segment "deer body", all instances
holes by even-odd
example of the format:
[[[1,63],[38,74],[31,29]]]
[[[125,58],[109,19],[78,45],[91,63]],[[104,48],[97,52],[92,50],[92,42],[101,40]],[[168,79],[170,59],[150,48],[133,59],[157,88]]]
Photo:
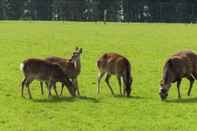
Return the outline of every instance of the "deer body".
[[[124,57],[118,54],[114,53],[106,53],[100,57],[97,62],[97,66],[99,70],[99,73],[97,81],[97,95],[99,94],[100,90],[100,82],[103,76],[106,74],[106,78],[105,80],[112,94],[114,95],[113,89],[112,88],[109,82],[111,75],[116,75],[119,83],[120,89],[120,94],[122,95],[121,83],[121,79],[123,79],[124,84],[124,88],[123,92],[125,96],[126,95],[129,96],[131,91],[132,78],[131,73],[131,67],[129,61]]]
[[[24,85],[25,86],[28,88],[28,93],[30,98],[32,98],[32,97],[29,86],[33,80],[46,81],[49,83],[48,90],[48,94],[50,98],[51,94],[51,88],[54,87],[56,82],[61,82],[69,87],[68,89],[71,95],[74,95],[72,87],[72,83],[68,78],[60,67],[56,64],[52,64],[44,60],[32,58],[30,59],[26,59],[28,60],[23,61],[21,68],[24,74],[25,78],[22,82],[22,86],[21,95],[23,96]]]
[[[80,56],[82,52],[82,48],[76,48],[76,49],[71,58],[69,59],[67,59],[59,57],[54,56],[46,58],[45,60],[50,63],[57,64],[60,66],[68,78],[71,79],[74,85],[76,91],[79,96],[80,94],[80,92],[79,91],[77,78],[80,73],[81,69]],[[61,94],[62,96],[63,91],[63,87],[62,85]],[[42,82],[41,84],[41,88],[44,88],[42,86]],[[44,89],[40,89],[42,90]]]
[[[170,57],[166,62],[163,69],[163,77],[160,84],[161,85],[160,92],[160,96],[162,100],[166,99],[168,95],[168,92],[170,88],[172,83],[177,82],[178,97],[180,98],[181,97],[180,90],[180,85],[183,78],[187,78],[190,82],[190,86],[188,92],[188,96],[190,96],[194,81],[197,77],[197,56],[194,52],[190,51],[183,51],[179,52]]]
[[[51,63],[54,63],[59,64],[65,73],[70,78],[76,78],[80,73],[80,67],[81,69],[80,61],[76,63],[72,62],[68,59],[65,59],[60,57],[52,56],[53,57],[49,57],[45,59],[47,61]]]

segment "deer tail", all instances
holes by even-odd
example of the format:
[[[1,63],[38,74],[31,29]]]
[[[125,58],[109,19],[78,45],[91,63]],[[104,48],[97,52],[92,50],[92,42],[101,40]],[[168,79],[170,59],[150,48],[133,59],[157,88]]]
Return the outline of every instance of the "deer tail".
[[[131,75],[131,68],[130,64],[127,64],[126,71],[125,78],[123,78],[125,84],[127,89],[129,89],[131,92],[131,87],[133,79]]]
[[[24,63],[21,63],[20,65],[20,69],[23,73],[24,67]]]

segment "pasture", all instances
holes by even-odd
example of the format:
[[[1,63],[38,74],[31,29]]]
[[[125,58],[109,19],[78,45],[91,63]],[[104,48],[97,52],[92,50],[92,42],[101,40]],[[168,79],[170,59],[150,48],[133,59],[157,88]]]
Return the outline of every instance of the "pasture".
[[[164,102],[160,101],[159,92],[163,64],[168,57],[179,50],[190,49],[197,51],[197,25],[175,24],[131,24],[109,23],[105,25],[102,23],[44,22],[28,22],[2,21],[0,24],[0,56],[1,60],[0,69],[0,130],[33,131],[60,130],[75,131],[90,131],[94,130],[103,131],[107,131],[111,130],[116,131],[140,131],[159,130],[163,131],[170,130],[196,130],[197,126],[196,122],[197,116],[197,86],[196,81],[192,92],[192,96],[188,97],[187,92],[189,85],[188,81],[184,80],[181,86],[182,100],[177,100],[177,91],[175,83],[170,89],[168,100]],[[53,91],[53,99],[48,100],[47,91],[46,89],[44,96],[41,95],[39,81],[34,81],[31,88],[33,99],[29,101],[27,91],[25,90],[26,100],[20,96],[20,82],[24,78],[19,68],[20,63],[25,59],[30,57],[43,58],[50,56],[61,56],[66,58],[70,57],[72,52],[76,46],[83,47],[83,53],[81,58],[82,66],[82,71],[79,77],[79,88],[81,92],[81,97],[72,98],[65,89],[64,96],[60,98],[56,98]],[[119,86],[116,77],[112,77],[111,83],[115,92],[116,96],[112,96],[105,82],[101,81],[101,94],[96,99],[96,80],[97,74],[96,59],[106,52],[117,52],[127,57],[131,63],[132,67],[133,80],[133,87],[132,97],[127,98],[119,96]]]

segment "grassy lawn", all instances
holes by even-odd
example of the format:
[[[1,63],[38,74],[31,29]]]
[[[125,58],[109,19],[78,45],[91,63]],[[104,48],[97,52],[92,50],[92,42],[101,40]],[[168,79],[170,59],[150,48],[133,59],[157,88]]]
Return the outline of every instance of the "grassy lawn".
[[[0,24],[0,56],[1,60],[0,69],[0,131],[8,130],[25,131],[47,131],[45,130],[58,131],[73,131],[111,131],[142,131],[149,130],[153,131],[186,130],[191,131],[197,129],[197,89],[195,84],[192,92],[192,96],[188,97],[187,92],[189,85],[187,80],[184,80],[181,87],[182,96],[182,100],[177,100],[177,92],[175,84],[171,88],[167,102],[161,102],[158,94],[160,88],[159,84],[162,74],[162,68],[165,61],[172,54],[184,49],[191,49],[197,52],[197,25],[173,24],[127,24],[109,23],[105,25],[101,23],[41,22],[12,22],[2,21]],[[24,59],[32,57],[40,58],[44,58],[51,55],[60,56],[68,58],[76,46],[82,47],[84,51],[81,58],[82,64],[82,71],[79,77],[79,86],[82,97],[76,98],[71,98],[66,90],[64,93],[64,97],[48,100],[47,93],[45,89],[45,96],[41,95],[38,81],[34,81],[31,88],[33,99],[29,101],[27,91],[25,91],[26,100],[20,96],[20,83],[23,78],[23,76],[19,69],[19,65]],[[117,96],[113,97],[110,93],[104,81],[101,82],[102,92],[96,100],[96,79],[97,75],[96,62],[97,58],[106,52],[117,52],[127,57],[130,61],[132,65],[132,73],[134,79],[132,97],[128,98],[120,97],[118,83],[115,77],[112,77],[111,83]]]

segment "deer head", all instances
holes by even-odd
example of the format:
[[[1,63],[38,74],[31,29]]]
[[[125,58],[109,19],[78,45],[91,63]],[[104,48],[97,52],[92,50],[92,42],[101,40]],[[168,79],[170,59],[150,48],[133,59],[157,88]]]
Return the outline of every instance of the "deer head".
[[[72,56],[70,60],[71,62],[75,62],[79,60],[80,60],[80,56],[82,53],[82,48],[80,48],[76,47],[75,51],[74,51]]]

